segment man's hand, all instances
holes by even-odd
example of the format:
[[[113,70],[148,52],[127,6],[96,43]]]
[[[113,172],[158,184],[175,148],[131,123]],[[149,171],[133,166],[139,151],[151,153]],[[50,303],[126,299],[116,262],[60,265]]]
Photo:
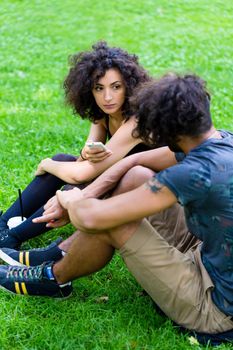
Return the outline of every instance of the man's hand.
[[[57,197],[55,196],[54,196],[46,203],[44,207],[45,211],[44,211],[42,216],[34,219],[33,220],[34,223],[42,223],[47,222],[46,227],[53,228],[60,227],[65,225],[70,222],[68,213],[60,204]]]
[[[74,204],[73,203],[83,199],[84,198],[81,190],[80,189],[76,187],[69,191],[62,191],[58,190],[56,193],[57,198],[61,206],[66,210],[68,210],[70,205]]]

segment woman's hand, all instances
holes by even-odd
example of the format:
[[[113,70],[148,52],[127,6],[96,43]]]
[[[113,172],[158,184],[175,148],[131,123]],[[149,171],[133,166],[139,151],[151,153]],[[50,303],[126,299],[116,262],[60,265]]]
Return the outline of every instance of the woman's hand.
[[[65,225],[70,222],[67,210],[62,207],[58,200],[56,196],[54,196],[46,203],[44,207],[44,211],[41,217],[34,218],[33,221],[35,223],[47,223],[46,226],[47,227],[53,228],[60,227]]]
[[[112,151],[108,149],[107,150],[103,150],[101,147],[97,147],[91,148],[88,146],[86,144],[82,150],[82,157],[91,162],[96,163],[101,161],[107,158],[108,157],[112,154]]]
[[[46,170],[46,166],[51,159],[50,158],[46,158],[42,160],[39,164],[35,173],[35,177],[36,176],[44,175],[47,171]]]

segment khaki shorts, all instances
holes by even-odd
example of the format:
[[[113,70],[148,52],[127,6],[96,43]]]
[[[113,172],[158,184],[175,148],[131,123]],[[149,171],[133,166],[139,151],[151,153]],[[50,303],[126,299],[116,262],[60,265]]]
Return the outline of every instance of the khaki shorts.
[[[230,318],[221,312],[212,301],[211,296],[211,291],[214,286],[205,268],[202,263],[200,255],[200,242],[194,249],[188,249],[185,254],[167,242],[150,224],[148,220],[144,219],[135,233],[119,251],[124,260],[128,268],[142,287],[143,287],[165,314],[178,324],[188,329],[206,333],[218,333],[233,329],[233,323]]]
[[[171,245],[175,247],[183,253],[192,248],[193,250],[200,242],[200,240],[189,232],[187,227],[184,213],[184,209],[177,203],[171,207],[148,218],[148,220],[156,231]]]

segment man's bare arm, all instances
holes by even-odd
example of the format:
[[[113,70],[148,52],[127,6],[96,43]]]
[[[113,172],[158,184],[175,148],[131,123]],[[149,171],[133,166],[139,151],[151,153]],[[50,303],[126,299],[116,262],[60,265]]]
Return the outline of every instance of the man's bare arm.
[[[177,163],[174,153],[170,151],[168,147],[162,147],[155,149],[135,154],[127,157],[119,161],[107,170],[88,186],[84,189],[82,191],[84,198],[98,198],[102,196],[114,188],[120,180],[125,173],[129,170],[135,166],[140,165],[149,168],[154,171],[157,172],[164,169]]]
[[[85,198],[98,198],[113,189],[125,173],[134,166],[139,165],[149,168],[155,171],[159,171],[177,163],[174,154],[166,147],[162,147],[160,148],[135,154],[119,161],[101,175],[87,187],[81,191],[76,188],[72,190],[63,192],[57,201],[53,201],[54,205],[52,207],[49,201],[45,206],[45,211],[42,217],[33,219],[34,223],[48,222],[47,227],[58,227],[68,222],[67,212],[62,210],[62,206],[59,202],[61,197],[66,202],[74,202],[76,195],[78,200]],[[62,191],[58,191],[59,194]]]
[[[75,206],[75,201],[63,203],[62,197],[59,199],[61,203],[68,211],[71,222],[77,228],[86,232],[94,233],[103,230],[105,230],[143,218],[165,209],[177,202],[177,199],[173,193],[165,186],[158,183],[156,179],[152,178],[150,181],[136,189],[131,191],[105,200],[91,199],[86,199],[79,201]]]

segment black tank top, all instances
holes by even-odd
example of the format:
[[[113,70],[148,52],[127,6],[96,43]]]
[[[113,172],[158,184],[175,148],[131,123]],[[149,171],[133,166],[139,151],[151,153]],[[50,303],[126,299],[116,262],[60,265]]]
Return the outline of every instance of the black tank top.
[[[130,150],[125,156],[125,157],[133,154],[141,152],[150,150],[156,147],[151,147],[143,143],[139,143]],[[107,115],[105,119],[106,123],[107,137],[108,141],[112,136],[110,132],[109,125],[109,118]]]

